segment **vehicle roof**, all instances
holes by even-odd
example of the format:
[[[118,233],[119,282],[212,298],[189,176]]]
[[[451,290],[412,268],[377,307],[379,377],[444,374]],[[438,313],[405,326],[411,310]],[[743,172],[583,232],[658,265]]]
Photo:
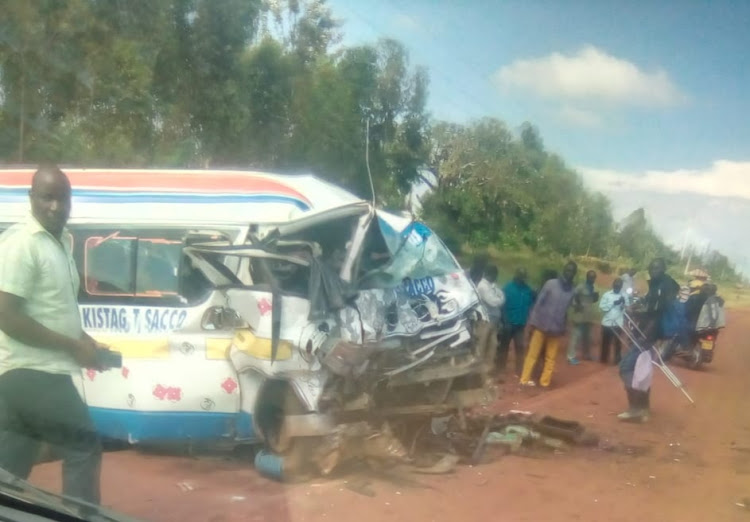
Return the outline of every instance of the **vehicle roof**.
[[[111,222],[116,221],[161,223],[250,224],[264,224],[279,223],[358,202],[363,200],[341,188],[309,174],[285,175],[254,171],[226,170],[138,169],[96,169],[62,168],[70,179],[73,190],[73,207],[70,222]],[[0,169],[0,221],[13,222],[21,220],[27,215],[29,207],[27,193],[35,169],[31,168]]]

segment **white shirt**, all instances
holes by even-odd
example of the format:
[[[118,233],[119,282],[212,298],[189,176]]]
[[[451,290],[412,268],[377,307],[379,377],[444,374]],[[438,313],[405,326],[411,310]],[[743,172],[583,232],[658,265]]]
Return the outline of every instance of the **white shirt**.
[[[71,338],[80,339],[83,333],[77,301],[80,279],[71,251],[72,240],[68,232],[64,231],[59,242],[36,221],[31,215],[26,222],[13,225],[0,236],[0,291],[18,296],[25,300],[24,312],[30,317],[51,330]],[[58,347],[38,348],[21,343],[0,331],[0,374],[15,369],[25,368],[56,374],[72,374],[81,369],[68,352]]]
[[[633,278],[630,274],[626,273],[621,276],[621,280],[623,281],[621,292],[626,295],[632,295],[634,288],[634,282]]]
[[[624,314],[625,308],[628,304],[629,300],[629,296],[622,292],[616,294],[612,289],[603,295],[599,303],[599,307],[604,314],[602,320],[602,326],[611,327],[622,327],[624,322]],[[619,304],[614,304],[621,298],[623,298],[623,303]]]
[[[498,288],[495,283],[490,283],[487,279],[483,279],[478,283],[477,288],[478,294],[490,317],[491,321],[495,322],[499,321],[501,314],[501,308],[505,302],[505,296],[501,289]]]

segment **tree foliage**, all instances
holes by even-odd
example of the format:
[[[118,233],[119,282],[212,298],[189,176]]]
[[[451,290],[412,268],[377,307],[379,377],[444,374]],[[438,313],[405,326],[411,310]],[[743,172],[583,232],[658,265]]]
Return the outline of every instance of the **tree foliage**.
[[[606,256],[615,230],[608,200],[601,195],[586,191],[579,176],[558,157],[545,151],[542,141],[537,130],[529,124],[524,124],[518,137],[499,120],[485,119],[467,127],[444,122],[434,125],[432,136],[431,168],[438,180],[438,188],[424,200],[423,213],[427,219],[435,220],[447,235],[462,234],[477,247],[491,244],[534,249],[545,249],[564,255],[579,254]]]
[[[341,23],[323,0],[127,0],[31,0],[6,3],[0,13],[0,157],[19,164],[49,161],[86,166],[135,167],[243,167],[289,172],[311,171],[370,199],[367,155],[379,203],[393,207],[403,206],[411,187],[430,170],[437,185],[424,202],[422,215],[454,245],[496,246],[552,253],[629,259],[640,264],[656,254],[676,256],[657,238],[640,210],[618,226],[605,196],[586,191],[579,176],[559,157],[547,151],[539,131],[528,122],[515,132],[498,119],[488,118],[466,125],[431,120],[427,111],[429,77],[426,70],[412,65],[404,45],[387,38],[370,45],[341,46]],[[734,270],[722,254],[704,253],[700,262],[726,274]]]
[[[609,200],[601,194],[586,190],[579,175],[558,156],[546,151],[538,129],[526,122],[515,134],[497,119],[485,119],[466,126],[448,122],[436,122],[431,129],[431,146],[428,167],[438,182],[433,191],[422,199],[422,213],[452,245],[468,242],[477,249],[492,245],[552,253],[561,256],[584,256],[600,258],[643,268],[655,257],[664,257],[669,264],[676,265],[679,261],[678,254],[654,232],[643,209],[637,209],[620,223],[614,221]],[[702,256],[695,253],[696,262],[721,279],[737,279],[737,275],[726,257],[716,252],[706,252]]]
[[[393,40],[382,40],[375,45],[331,50],[340,39],[340,24],[323,0],[183,0],[107,2],[92,0],[34,0],[12,3],[0,13],[0,154],[5,158],[30,163],[48,159],[70,164],[121,166],[242,166],[286,171],[311,170],[368,198],[370,191],[365,162],[366,126],[370,127],[370,162],[378,194],[383,202],[400,202],[427,159],[427,72],[411,66],[404,46]]]

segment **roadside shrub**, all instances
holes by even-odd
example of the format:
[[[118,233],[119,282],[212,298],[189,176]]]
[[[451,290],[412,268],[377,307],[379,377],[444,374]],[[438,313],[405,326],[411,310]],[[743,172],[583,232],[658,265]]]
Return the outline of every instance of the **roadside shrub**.
[[[607,275],[611,274],[613,271],[612,265],[609,262],[605,261],[597,261],[596,264],[596,269],[600,272]]]

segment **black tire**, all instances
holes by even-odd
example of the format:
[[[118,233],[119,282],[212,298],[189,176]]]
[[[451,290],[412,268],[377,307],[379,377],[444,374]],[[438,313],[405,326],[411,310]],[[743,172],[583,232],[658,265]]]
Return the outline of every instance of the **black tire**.
[[[687,360],[687,364],[689,368],[695,370],[699,370],[703,362],[702,351],[699,343],[696,343],[692,348],[692,349]]]

